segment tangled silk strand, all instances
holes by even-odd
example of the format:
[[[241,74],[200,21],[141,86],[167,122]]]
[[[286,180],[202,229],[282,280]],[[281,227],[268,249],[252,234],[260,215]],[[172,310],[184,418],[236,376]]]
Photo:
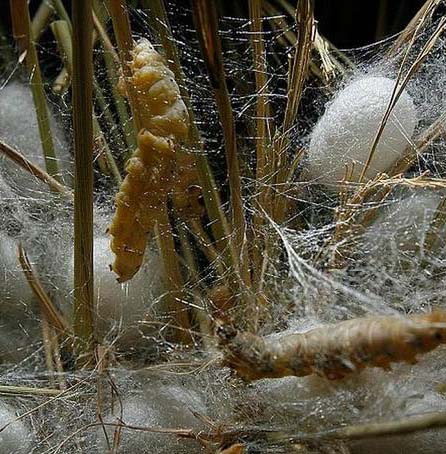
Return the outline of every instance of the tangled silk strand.
[[[133,50],[133,58],[131,62],[132,76],[126,83],[135,93],[142,128],[139,132],[137,139],[138,147],[126,165],[126,176],[115,199],[116,209],[109,231],[112,237],[111,248],[116,256],[111,268],[118,276],[118,282],[124,282],[132,278],[141,266],[147,242],[147,236],[154,228],[162,205],[166,203],[167,194],[173,190],[176,161],[175,146],[187,137],[189,126],[189,118],[173,73],[166,65],[161,55],[157,53],[149,41],[142,38]]]
[[[390,370],[390,363],[398,362],[417,363],[416,355],[426,353],[446,342],[446,312],[437,312],[428,314],[400,317],[379,316],[349,320],[335,324],[322,326],[303,333],[286,335],[278,339],[269,339],[245,332],[240,332],[225,324],[220,324],[217,331],[224,354],[224,363],[235,370],[243,379],[252,380],[264,378],[277,378],[287,376],[306,376],[314,373],[330,380],[337,380],[358,372],[367,367],[379,367]]]

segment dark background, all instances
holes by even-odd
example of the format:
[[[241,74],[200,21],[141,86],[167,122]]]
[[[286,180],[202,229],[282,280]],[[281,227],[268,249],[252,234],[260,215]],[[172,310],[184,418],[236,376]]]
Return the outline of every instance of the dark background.
[[[355,47],[372,43],[401,31],[426,1],[424,0],[377,0],[373,1],[367,0],[315,0],[316,17],[319,23],[320,31],[338,47],[342,48]]]
[[[319,23],[321,33],[328,37],[337,47],[344,48],[355,47],[369,44],[394,34],[403,29],[419,8],[424,4],[426,0],[315,0],[316,17]],[[236,15],[240,13],[247,15],[248,5],[247,0],[219,0],[220,6],[224,14],[231,15]],[[9,0],[0,0],[0,24],[4,34],[10,31],[9,10]],[[34,10],[41,0],[30,0],[30,10]],[[189,5],[188,0],[173,0],[180,5]],[[129,0],[128,4],[135,5],[141,3],[134,0]],[[70,1],[63,2],[69,7]],[[290,1],[294,6],[296,1]]]

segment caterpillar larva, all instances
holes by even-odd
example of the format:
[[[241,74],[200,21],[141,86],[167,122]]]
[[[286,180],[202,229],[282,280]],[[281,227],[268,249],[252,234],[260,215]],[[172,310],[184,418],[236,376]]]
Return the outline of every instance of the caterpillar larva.
[[[127,174],[116,197],[116,211],[108,232],[112,235],[111,248],[116,257],[111,269],[118,275],[118,281],[123,282],[131,279],[141,266],[146,246],[148,233],[151,232],[156,222],[162,205],[166,203],[167,194],[173,189],[176,160],[175,145],[186,138],[189,128],[189,119],[187,110],[180,96],[179,87],[175,81],[173,72],[167,67],[161,55],[157,53],[149,41],[143,38],[134,48],[131,61],[132,77],[126,82],[134,91],[137,102],[138,112],[142,127],[137,139],[138,147],[126,165]]]
[[[336,380],[357,372],[367,367],[380,367],[388,370],[392,362],[406,362],[412,364],[417,362],[416,355],[431,351],[441,344],[446,342],[446,312],[435,312],[428,314],[400,317],[377,316],[350,320],[331,325],[326,325],[303,333],[286,335],[278,339],[268,339],[246,332],[240,332],[228,325],[220,323],[216,330],[224,353],[224,363],[237,371],[240,376],[247,380],[254,380],[264,378],[277,378],[291,375],[300,376],[315,374],[325,377],[330,380]]]

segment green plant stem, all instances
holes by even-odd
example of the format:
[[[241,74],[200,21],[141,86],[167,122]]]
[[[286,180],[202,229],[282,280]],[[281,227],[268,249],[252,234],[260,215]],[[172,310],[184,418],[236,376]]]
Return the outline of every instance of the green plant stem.
[[[51,23],[51,29],[56,40],[58,45],[59,51],[61,54],[64,65],[70,75],[72,74],[73,70],[73,57],[72,34],[72,30],[70,24],[63,20],[56,20]]]
[[[13,27],[13,33],[18,45],[21,54],[20,59],[24,58],[27,66],[32,94],[35,107],[39,131],[45,162],[47,172],[53,177],[59,180],[58,167],[50,124],[49,113],[44,90],[42,77],[36,49],[34,45],[31,27],[31,22],[27,2],[27,0],[11,0],[10,4]]]
[[[53,91],[57,94],[61,94],[67,91],[71,83],[71,78],[65,65],[59,74],[56,79],[53,85]],[[72,25],[70,17],[64,6],[63,1],[59,0],[50,0],[59,17],[66,23],[69,28],[69,33],[71,37],[72,34]]]
[[[33,17],[31,25],[31,30],[33,38],[35,42],[39,41],[40,37],[45,30],[49,24],[54,13],[54,9],[51,5],[47,0],[43,0],[40,4],[36,12]]]
[[[73,34],[73,76],[72,89],[75,162],[76,166],[75,179],[74,228],[74,320],[75,348],[79,365],[85,365],[93,358],[94,342],[94,326],[93,315],[94,311],[93,243],[93,129],[92,118],[93,76],[93,61],[91,1],[85,0],[72,0]]]
[[[70,34],[72,30],[72,25],[69,14],[68,13],[64,5],[62,0],[51,0],[54,8],[56,11],[59,17],[63,20],[69,25],[70,29]]]
[[[57,76],[53,83],[52,88],[53,93],[60,95],[64,94],[68,89],[71,83],[71,78],[67,71],[66,67],[63,67],[61,71]]]

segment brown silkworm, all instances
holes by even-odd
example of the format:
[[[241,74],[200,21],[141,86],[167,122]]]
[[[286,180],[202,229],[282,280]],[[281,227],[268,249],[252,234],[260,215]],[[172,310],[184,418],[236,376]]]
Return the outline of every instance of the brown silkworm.
[[[437,311],[428,314],[400,317],[378,316],[354,319],[316,328],[303,333],[286,335],[277,339],[264,338],[247,332],[240,332],[228,325],[221,324],[216,328],[224,354],[224,363],[237,371],[240,376],[247,380],[254,380],[264,378],[277,378],[287,376],[304,376],[312,374],[323,376],[330,380],[337,380],[358,372],[367,367],[380,367],[389,371],[391,363],[402,362],[413,364],[417,362],[416,355],[426,353],[446,342],[446,312]]]

